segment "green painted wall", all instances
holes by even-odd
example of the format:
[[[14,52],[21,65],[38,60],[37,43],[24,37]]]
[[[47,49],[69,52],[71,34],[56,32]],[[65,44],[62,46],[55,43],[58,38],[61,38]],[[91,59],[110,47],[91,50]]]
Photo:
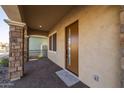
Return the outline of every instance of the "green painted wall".
[[[30,37],[29,42],[29,50],[41,50],[41,45],[48,45],[48,41],[47,38],[37,37]]]

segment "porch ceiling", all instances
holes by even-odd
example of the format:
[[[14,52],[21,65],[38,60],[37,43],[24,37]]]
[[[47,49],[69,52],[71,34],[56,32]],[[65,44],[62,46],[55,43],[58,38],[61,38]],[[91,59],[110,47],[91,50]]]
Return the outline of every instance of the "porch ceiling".
[[[56,24],[57,24],[57,22],[61,20],[63,17],[65,15],[73,8],[76,6],[68,5],[60,5],[62,6],[58,5],[59,6],[55,5],[37,5],[39,6],[27,5],[26,6],[22,5],[24,6],[20,6],[18,7],[22,10],[21,12],[24,18],[22,18],[27,24],[29,28],[30,26],[30,28],[39,30],[48,31]],[[42,26],[40,29],[40,25]]]

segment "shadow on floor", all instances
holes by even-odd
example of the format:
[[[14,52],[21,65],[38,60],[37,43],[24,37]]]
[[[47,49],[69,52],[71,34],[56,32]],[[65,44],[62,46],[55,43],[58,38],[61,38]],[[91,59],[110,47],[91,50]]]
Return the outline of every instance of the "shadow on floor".
[[[11,82],[15,84],[14,85],[13,87],[18,88],[68,88],[68,86],[66,86],[64,82],[55,74],[55,72],[61,70],[62,68],[52,62],[48,59],[47,58],[43,58],[43,59],[36,61],[31,61],[25,64],[25,73],[24,77],[19,80],[13,82]],[[85,88],[89,87],[87,86],[81,82],[79,82],[73,86],[71,87],[76,88]]]

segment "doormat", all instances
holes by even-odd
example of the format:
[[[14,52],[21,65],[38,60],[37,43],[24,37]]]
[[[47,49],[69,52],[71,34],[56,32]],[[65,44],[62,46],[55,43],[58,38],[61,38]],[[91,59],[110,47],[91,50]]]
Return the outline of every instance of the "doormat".
[[[70,87],[79,82],[80,80],[76,78],[76,77],[72,75],[68,72],[64,70],[59,70],[61,71],[57,71],[56,73],[59,78],[69,87]]]

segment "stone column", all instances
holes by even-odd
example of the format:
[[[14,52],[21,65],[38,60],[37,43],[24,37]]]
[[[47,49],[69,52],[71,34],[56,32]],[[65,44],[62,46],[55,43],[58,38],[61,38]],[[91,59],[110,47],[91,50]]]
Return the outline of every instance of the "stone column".
[[[121,5],[120,16],[120,31],[121,29],[120,34],[120,38],[121,52],[121,66],[123,70],[124,68],[124,7],[122,6]]]
[[[121,6],[120,13],[120,47],[121,57],[120,62],[121,60],[121,66],[122,74],[121,85],[122,83],[121,87],[124,87],[124,6]]]
[[[28,42],[29,36],[27,34],[27,28],[25,28],[24,35],[24,63],[28,62],[28,46],[29,40]]]
[[[25,23],[17,22],[9,20],[5,20],[5,21],[9,26],[9,31],[10,29],[9,36],[10,40],[9,41],[9,46],[10,44],[9,51],[10,49],[9,54],[9,77],[11,81],[17,80],[21,78],[23,76],[24,62],[24,31]]]

